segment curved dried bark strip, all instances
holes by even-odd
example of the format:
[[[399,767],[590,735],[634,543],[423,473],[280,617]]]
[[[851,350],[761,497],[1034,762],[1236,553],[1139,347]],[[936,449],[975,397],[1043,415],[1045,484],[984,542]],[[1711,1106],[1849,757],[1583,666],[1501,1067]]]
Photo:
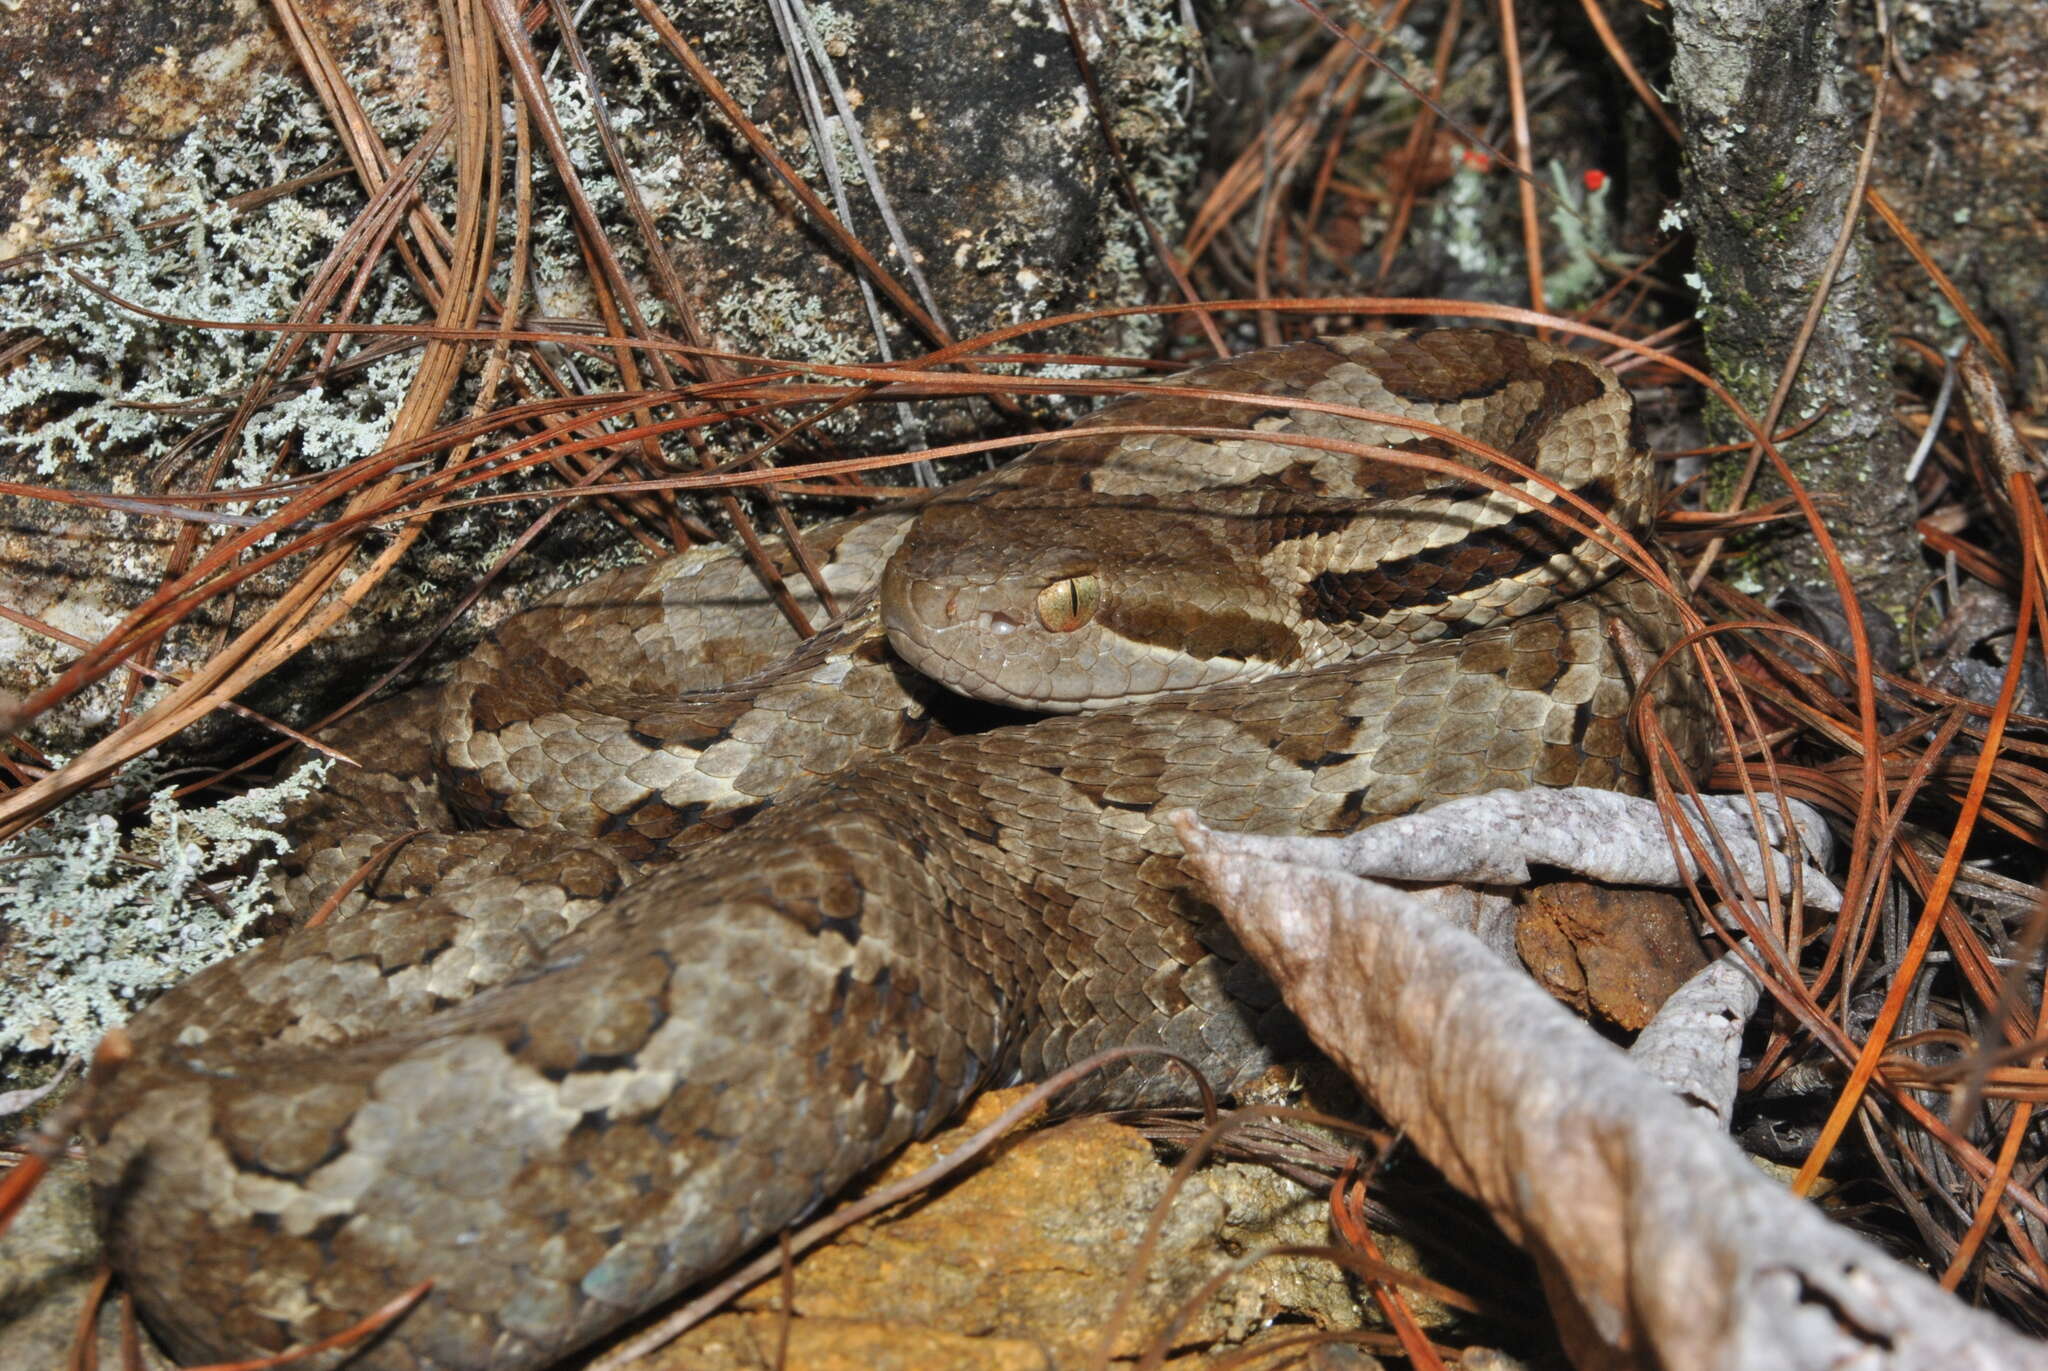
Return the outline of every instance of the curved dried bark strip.
[[[1314,1040],[1457,1187],[1479,1200],[1536,1261],[1568,1352],[1579,1367],[1824,1370],[1853,1365],[1877,1371],[2010,1371],[2048,1367],[2048,1348],[1969,1307],[1767,1180],[1736,1147],[1523,976],[1393,888],[1333,872],[1269,861],[1244,841],[1182,814],[1175,822],[1191,861],[1246,947],[1268,971]]]

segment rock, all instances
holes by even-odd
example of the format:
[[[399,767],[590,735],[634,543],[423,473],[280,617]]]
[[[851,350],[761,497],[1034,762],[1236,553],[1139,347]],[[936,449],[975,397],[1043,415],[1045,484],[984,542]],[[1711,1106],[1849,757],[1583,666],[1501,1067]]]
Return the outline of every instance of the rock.
[[[644,1363],[652,1371],[753,1371],[778,1364],[790,1371],[990,1371],[1043,1371],[1047,1364],[1044,1352],[1029,1341],[948,1333],[925,1327],[888,1321],[805,1317],[789,1321],[776,1314],[737,1314],[720,1317]],[[778,1358],[787,1331],[786,1353]]]
[[[0,1241],[0,1366],[41,1368],[67,1366],[83,1308],[100,1261],[93,1232],[91,1200],[83,1161],[60,1160],[47,1174]],[[111,1301],[102,1308],[97,1327],[100,1366],[121,1366],[116,1311]],[[150,1365],[169,1365],[159,1359]]]
[[[942,1193],[859,1224],[794,1265],[795,1318],[790,1321],[790,1371],[903,1364],[929,1368],[1086,1366],[1092,1358],[1173,1167],[1136,1131],[1099,1118],[1085,1118],[1019,1135]],[[1135,1300],[1112,1345],[1113,1358],[1137,1358],[1208,1278],[1265,1247],[1329,1242],[1326,1202],[1266,1168],[1227,1162],[1198,1170],[1174,1200]],[[1174,1349],[1211,1349],[1241,1343],[1273,1320],[1345,1330],[1365,1317],[1345,1274],[1326,1261],[1289,1257],[1263,1260],[1207,1298],[1179,1326]],[[654,1365],[679,1368],[755,1367],[780,1336],[781,1287],[772,1277],[664,1352]],[[1019,1091],[983,1096],[957,1128],[910,1149],[875,1180],[886,1185],[931,1163],[1013,1102]]]
[[[1520,916],[1514,937],[1522,960],[1538,983],[1582,1016],[1593,1016],[1631,1033],[1642,1028],[1672,992],[1709,961],[1694,929],[1691,911],[1685,901],[1660,891],[1608,887],[1581,881],[1561,881],[1533,886],[1519,895]]]

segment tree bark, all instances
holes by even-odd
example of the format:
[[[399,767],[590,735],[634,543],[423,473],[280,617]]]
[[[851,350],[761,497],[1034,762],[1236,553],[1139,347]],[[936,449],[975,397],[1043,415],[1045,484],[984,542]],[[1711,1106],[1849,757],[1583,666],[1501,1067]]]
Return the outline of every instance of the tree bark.
[[[1672,0],[1673,88],[1684,126],[1683,217],[1696,234],[1701,320],[1715,373],[1757,418],[1764,415],[1839,233],[1851,196],[1864,128],[1845,93],[1847,72],[1835,28],[1836,0]],[[1911,601],[1920,572],[1903,448],[1892,422],[1888,322],[1859,232],[1838,272],[1779,423],[1782,432],[1827,409],[1823,418],[1782,447],[1797,476],[1819,499],[1856,587],[1869,603],[1897,617]],[[1771,553],[1780,566],[1767,579],[1822,586],[1829,580],[1813,538],[1777,539]],[[1744,457],[1737,454],[1720,489],[1729,489]]]

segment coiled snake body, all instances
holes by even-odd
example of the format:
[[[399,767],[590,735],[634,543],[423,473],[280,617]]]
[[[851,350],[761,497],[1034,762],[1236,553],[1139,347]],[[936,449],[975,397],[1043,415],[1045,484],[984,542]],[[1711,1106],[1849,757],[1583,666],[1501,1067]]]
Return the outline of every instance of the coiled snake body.
[[[308,806],[290,888],[304,908],[392,835],[425,827],[331,923],[276,938],[201,975],[135,1018],[132,1057],[100,1080],[88,1128],[107,1249],[159,1335],[187,1361],[249,1357],[331,1334],[428,1276],[433,1293],[353,1365],[462,1371],[540,1367],[734,1259],[990,1083],[1041,1075],[1115,1043],[1166,1045],[1227,1089],[1270,1064],[1281,1015],[1185,874],[1155,811],[1194,806],[1211,825],[1330,834],[1439,798],[1504,786],[1633,783],[1623,719],[1631,695],[1605,631],[1619,615],[1653,653],[1676,632],[1656,596],[1555,520],[1454,470],[1398,467],[1296,439],[1381,443],[1474,466],[1447,437],[1314,409],[1346,404],[1440,425],[1500,448],[1630,527],[1646,519],[1651,489],[1627,394],[1611,375],[1541,342],[1465,329],[1331,339],[1216,363],[1172,380],[1239,398],[1157,391],[1110,406],[1013,467],[934,499],[892,556],[903,515],[836,531],[831,579],[852,600],[881,575],[883,595],[745,682],[718,684],[781,651],[773,629],[747,625],[741,575],[698,556],[616,573],[515,619],[445,689],[384,708],[337,739],[367,764]],[[947,738],[948,704],[906,659],[959,690],[1075,714]],[[1074,1106],[1177,1101],[1186,1079],[1145,1058],[1083,1086]],[[1657,702],[1681,737],[1690,722],[1683,678],[1666,674]],[[1146,426],[1248,430],[1243,436],[1104,432]],[[1542,503],[1550,490],[1503,476]]]

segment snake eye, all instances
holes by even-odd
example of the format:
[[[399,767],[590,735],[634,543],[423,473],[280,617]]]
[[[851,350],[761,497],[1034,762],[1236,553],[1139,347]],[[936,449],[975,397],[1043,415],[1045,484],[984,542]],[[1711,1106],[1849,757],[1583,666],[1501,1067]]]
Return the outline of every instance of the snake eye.
[[[1085,574],[1080,576],[1062,579],[1047,586],[1037,594],[1035,605],[1038,619],[1047,630],[1057,633],[1071,632],[1086,624],[1094,615],[1100,603],[1102,585],[1095,574]]]

